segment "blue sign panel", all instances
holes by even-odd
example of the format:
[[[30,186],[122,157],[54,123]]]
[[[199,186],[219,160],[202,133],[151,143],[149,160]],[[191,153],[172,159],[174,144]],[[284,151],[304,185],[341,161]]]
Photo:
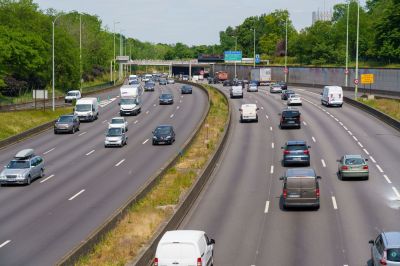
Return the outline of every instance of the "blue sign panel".
[[[242,58],[242,51],[225,51],[224,54],[224,58],[225,62],[232,62],[236,61],[237,62],[241,62]]]
[[[260,56],[261,55],[257,54],[255,56],[255,63],[258,63],[256,64],[260,63]]]

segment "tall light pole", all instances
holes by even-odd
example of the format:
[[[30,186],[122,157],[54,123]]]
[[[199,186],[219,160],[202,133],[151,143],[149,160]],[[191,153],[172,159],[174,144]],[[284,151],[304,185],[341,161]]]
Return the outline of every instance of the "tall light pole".
[[[237,78],[237,63],[235,59],[234,63],[234,67],[235,79]],[[235,51],[237,51],[237,41],[238,37],[236,36],[231,36],[235,38]]]
[[[253,68],[255,68],[255,59],[256,55],[255,52],[256,54],[255,45],[256,47],[255,42],[255,28],[253,28],[253,56],[254,54],[253,63]]]
[[[52,110],[55,111],[55,59],[54,42],[54,38],[55,24],[57,20],[60,16],[64,15],[65,14],[61,13],[60,14],[56,16],[54,20],[52,22]]]
[[[82,94],[82,18],[81,14],[79,14],[80,24],[80,32],[79,30],[80,37],[79,41],[80,45],[80,74],[80,91]]]
[[[346,61],[345,78],[345,86],[348,87],[348,73],[349,75],[348,66],[348,55],[349,49],[348,51],[349,41],[349,21],[350,5],[350,1],[348,1],[347,8],[347,20],[346,37]]]
[[[115,73],[116,61],[115,62],[116,58],[115,45],[115,25],[121,22],[114,21],[113,24],[113,34],[114,32],[113,36],[114,34],[113,39],[114,37],[113,44],[113,50],[114,58],[113,56],[114,68],[113,73]],[[116,78],[112,77],[112,78],[115,86],[115,79]]]
[[[359,0],[357,2],[357,9],[358,7],[357,14],[357,29],[356,46],[356,61],[355,78],[356,82],[355,87],[355,96],[354,94],[355,99],[357,99],[358,89],[358,82],[359,84],[358,75],[358,62],[359,38],[359,21],[360,9],[360,5]]]
[[[119,55],[122,56],[123,54],[123,43],[122,32],[125,30],[121,29],[120,30],[120,51]],[[123,72],[122,66],[122,63],[120,63],[119,66],[119,80],[123,79],[122,78]]]
[[[285,29],[286,27],[285,33],[286,31],[285,36],[285,71],[284,69],[285,77],[285,82],[287,82],[287,71],[288,73],[287,66],[287,52],[288,48],[287,50],[288,42],[288,22],[286,17],[286,24]]]

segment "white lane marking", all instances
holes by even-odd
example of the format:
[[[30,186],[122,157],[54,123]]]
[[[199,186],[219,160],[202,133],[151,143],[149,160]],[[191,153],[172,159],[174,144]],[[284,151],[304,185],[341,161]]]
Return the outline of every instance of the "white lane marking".
[[[307,125],[307,124],[304,120],[303,123],[306,127]]]
[[[316,142],[316,140],[313,135],[312,138],[313,142]]]
[[[271,202],[267,201],[266,202],[264,213],[268,213],[269,209],[269,203]]]
[[[148,139],[146,139],[142,144],[144,145],[145,144],[150,140]]]
[[[45,155],[49,153],[54,150],[56,149],[54,148],[51,149],[43,153],[43,155]]]
[[[85,155],[88,156],[94,152],[96,150],[93,150],[89,152]]]
[[[102,121],[103,124],[108,121],[106,120]]]
[[[325,112],[329,115],[332,115],[328,112]],[[324,109],[324,111],[325,111],[325,110]]]
[[[181,98],[185,97],[183,96],[182,94]]]
[[[363,147],[363,146],[359,141],[358,144],[362,149]]]
[[[369,153],[364,147],[363,151],[368,155],[369,155]]]
[[[264,110],[264,107],[261,106],[261,110]]]
[[[338,123],[342,126],[343,126],[343,123],[341,122]]]
[[[84,192],[86,190],[84,189],[83,189],[77,193],[73,196],[68,199],[70,201],[74,199]]]
[[[325,163],[324,159],[321,159],[322,166],[325,167],[326,167],[326,163]]]
[[[398,199],[399,201],[400,199],[400,194],[397,189],[396,187],[392,187],[392,188]]]
[[[137,120],[133,123],[136,124],[140,121]]]
[[[382,173],[384,172],[382,168],[377,164],[376,165],[377,169]]]
[[[355,141],[359,141],[358,140],[354,135],[353,138]]]
[[[88,132],[83,132],[78,135],[79,136],[81,136],[86,134]]]
[[[351,135],[353,135],[351,131],[346,131]]]
[[[371,161],[375,163],[376,163],[376,161],[371,155],[370,157]]]
[[[332,199],[333,208],[336,209],[334,210],[338,209],[336,200],[334,196],[331,197]]]
[[[387,182],[390,184],[392,183],[388,176],[387,175],[383,175]]]
[[[269,119],[269,117],[270,116],[266,115],[266,119]]]
[[[330,117],[334,118],[335,117],[331,114],[330,113]]]
[[[347,130],[349,129],[347,127],[343,125],[343,127],[346,131]]]
[[[274,170],[274,166],[272,165],[271,164],[270,173],[271,174],[273,174]]]
[[[145,114],[149,114],[149,110],[147,111],[146,112]]]
[[[46,178],[40,181],[40,183],[43,183],[50,179],[54,177],[54,175],[51,175]]]
[[[273,130],[271,126],[270,129],[271,132]]]
[[[338,122],[340,121],[335,117],[334,119]]]
[[[176,109],[179,109],[181,107],[177,106]]]
[[[158,105],[155,104],[152,106],[156,107]]]
[[[173,118],[174,116],[174,114],[171,114],[170,118]]]
[[[4,242],[0,245],[0,248],[2,248],[11,242],[11,240],[8,240]]]
[[[181,103],[182,103],[182,100],[178,101]]]
[[[122,160],[118,162],[115,166],[117,167],[122,164],[125,160],[126,159],[122,159]]]
[[[272,141],[271,146],[273,150],[274,148],[274,143]]]

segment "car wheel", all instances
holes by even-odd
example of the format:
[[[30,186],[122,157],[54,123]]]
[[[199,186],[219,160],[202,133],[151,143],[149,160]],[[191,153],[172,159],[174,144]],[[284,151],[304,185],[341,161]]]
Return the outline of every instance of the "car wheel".
[[[55,130],[54,129],[54,134],[58,134],[59,133]]]
[[[156,145],[156,143],[153,139],[152,144],[152,145]]]
[[[30,185],[32,180],[31,181],[31,176],[29,175],[26,182],[26,185]]]
[[[76,133],[75,132],[75,128],[74,125],[71,131],[72,134]]]
[[[319,204],[314,208],[317,210],[321,209],[320,208],[320,204]]]
[[[44,176],[44,171],[42,168],[40,174],[39,178],[45,177]]]

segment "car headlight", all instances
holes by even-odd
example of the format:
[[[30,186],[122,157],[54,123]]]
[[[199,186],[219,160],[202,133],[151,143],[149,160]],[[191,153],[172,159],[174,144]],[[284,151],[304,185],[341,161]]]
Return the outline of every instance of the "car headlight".
[[[171,137],[172,136],[167,136],[166,139],[170,139]]]
[[[153,136],[153,139],[157,139],[157,137],[155,136]]]
[[[19,174],[18,173],[17,178],[24,178],[25,176],[25,174]]]

